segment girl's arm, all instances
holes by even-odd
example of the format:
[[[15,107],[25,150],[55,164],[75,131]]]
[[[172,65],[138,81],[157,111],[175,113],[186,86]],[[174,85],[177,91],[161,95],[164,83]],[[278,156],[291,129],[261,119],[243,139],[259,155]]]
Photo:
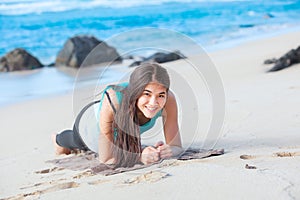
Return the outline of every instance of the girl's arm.
[[[178,156],[183,151],[182,148],[181,138],[179,130],[178,119],[178,111],[176,99],[174,95],[171,91],[169,91],[168,98],[163,112],[164,132],[166,144],[164,144],[161,142],[157,143],[156,145],[160,152],[160,157],[163,158],[167,158],[175,156]]]
[[[104,95],[102,106],[100,112],[100,123],[99,121],[100,128],[100,133],[98,141],[99,155],[99,161],[102,163],[108,164],[112,164],[114,163],[114,159],[112,154],[113,148],[113,137],[112,125],[114,118],[114,112],[112,108],[106,95]],[[107,91],[113,103],[114,102],[116,101],[115,92],[111,89],[107,90]]]

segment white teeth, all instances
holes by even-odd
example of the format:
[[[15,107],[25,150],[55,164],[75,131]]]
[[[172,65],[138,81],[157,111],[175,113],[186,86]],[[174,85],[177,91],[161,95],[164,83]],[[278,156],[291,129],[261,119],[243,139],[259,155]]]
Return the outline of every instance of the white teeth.
[[[147,107],[148,110],[152,111],[156,110],[156,107]]]

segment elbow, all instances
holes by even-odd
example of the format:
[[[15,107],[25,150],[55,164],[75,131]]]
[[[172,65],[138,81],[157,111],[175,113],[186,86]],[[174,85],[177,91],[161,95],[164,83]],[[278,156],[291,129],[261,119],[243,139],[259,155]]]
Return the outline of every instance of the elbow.
[[[172,150],[173,156],[176,156],[174,157],[178,156],[184,152],[184,149],[180,146],[172,146]]]
[[[100,157],[99,155],[99,162],[105,164],[114,164],[115,163],[115,159],[111,157]]]

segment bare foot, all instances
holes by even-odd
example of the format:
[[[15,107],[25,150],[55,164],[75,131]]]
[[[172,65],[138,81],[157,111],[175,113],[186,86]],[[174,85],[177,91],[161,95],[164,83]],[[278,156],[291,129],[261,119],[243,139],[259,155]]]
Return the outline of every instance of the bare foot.
[[[51,139],[52,137],[52,141],[54,145],[56,155],[67,154],[67,155],[71,153],[71,150],[67,148],[59,146],[56,142],[56,135],[58,134],[52,134]]]

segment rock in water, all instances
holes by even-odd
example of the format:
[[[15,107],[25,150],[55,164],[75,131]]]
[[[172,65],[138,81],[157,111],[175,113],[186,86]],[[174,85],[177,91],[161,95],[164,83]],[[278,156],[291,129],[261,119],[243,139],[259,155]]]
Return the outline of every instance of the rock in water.
[[[38,59],[33,56],[25,50],[21,48],[17,48],[8,53],[0,59],[0,71],[3,72],[7,72],[25,70],[34,69],[43,67],[43,66]]]
[[[122,59],[117,52],[116,49],[108,45],[104,42],[99,40],[92,36],[88,36],[82,35],[84,36],[76,36],[68,39],[64,45],[63,49],[60,50],[57,56],[55,63],[56,66],[68,66],[78,68],[81,66],[87,66],[104,63],[111,62],[118,62],[122,61]]]
[[[166,53],[162,52],[158,52],[148,57],[143,60],[136,61],[129,65],[129,67],[132,67],[137,66],[145,62],[152,62],[163,63],[173,61],[180,59],[182,59],[187,58],[179,51],[173,51],[175,52]]]
[[[184,58],[187,58],[178,51],[174,51],[176,52],[166,53],[158,52],[147,58],[146,59],[145,61],[154,61],[159,63],[163,63],[172,61]]]

